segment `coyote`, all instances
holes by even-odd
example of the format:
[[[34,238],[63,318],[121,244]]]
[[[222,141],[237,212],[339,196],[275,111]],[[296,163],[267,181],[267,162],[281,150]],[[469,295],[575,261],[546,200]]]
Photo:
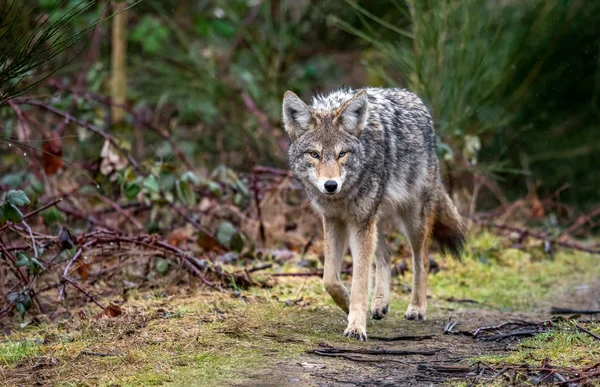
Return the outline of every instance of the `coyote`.
[[[363,341],[367,340],[366,325],[372,255],[376,256],[375,286],[371,303],[372,317],[380,320],[387,313],[390,295],[391,259],[380,224],[387,219],[397,222],[412,248],[413,284],[410,302],[404,318],[412,320],[424,320],[426,316],[427,297],[428,247],[430,237],[437,241],[442,249],[459,258],[465,238],[462,220],[441,182],[432,117],[424,103],[414,94],[403,89],[366,88],[358,90],[343,89],[314,97],[310,107],[291,91],[286,92],[283,99],[283,124],[292,141],[288,151],[290,168],[303,185],[314,207],[323,217],[325,245],[324,286],[336,304],[348,314],[348,325],[343,335]],[[353,273],[350,294],[340,279],[341,263],[349,245],[353,259]]]

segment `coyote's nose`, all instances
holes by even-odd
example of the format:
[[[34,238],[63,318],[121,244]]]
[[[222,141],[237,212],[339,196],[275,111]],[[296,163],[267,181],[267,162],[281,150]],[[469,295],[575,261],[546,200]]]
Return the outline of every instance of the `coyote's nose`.
[[[337,182],[332,180],[329,180],[324,183],[324,187],[327,192],[332,193],[336,191],[338,186]]]

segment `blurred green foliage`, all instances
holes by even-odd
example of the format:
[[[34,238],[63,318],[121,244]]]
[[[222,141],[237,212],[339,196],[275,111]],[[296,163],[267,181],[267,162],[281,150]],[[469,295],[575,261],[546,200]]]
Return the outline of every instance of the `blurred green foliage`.
[[[372,12],[353,0],[345,0],[347,4],[363,16],[359,25],[353,25],[336,16],[330,17],[336,25],[369,43],[375,50],[366,56],[366,65],[374,82],[387,86],[405,86],[425,99],[431,106],[442,142],[439,148],[447,159],[456,162],[455,170],[465,166],[500,180],[510,196],[521,196],[533,188],[538,180],[542,182],[540,195],[547,195],[567,182],[571,185],[570,200],[580,205],[596,201],[600,194],[600,180],[596,174],[589,173],[600,160],[596,152],[600,147],[598,98],[600,90],[600,32],[596,26],[600,25],[600,4],[596,2],[583,2],[556,0],[535,0],[492,2],[484,0],[394,1],[388,12]]]
[[[539,196],[548,195],[566,182],[571,186],[566,199],[581,207],[600,198],[600,180],[594,172],[600,160],[599,111],[600,70],[600,2],[556,0],[492,1],[482,0],[400,1],[249,0],[145,0],[129,11],[129,101],[140,115],[169,131],[173,139],[200,169],[226,165],[236,170],[247,170],[258,162],[285,167],[287,139],[280,126],[280,106],[283,93],[290,89],[307,99],[313,94],[341,86],[401,86],[418,93],[431,106],[440,138],[439,150],[453,174],[476,171],[499,180],[508,197],[522,196],[540,180]],[[109,128],[106,106],[50,88],[52,105],[66,111],[74,105],[73,114],[109,131],[115,131],[136,157],[164,169],[143,175],[127,170],[119,171],[119,187],[112,187],[107,176],[106,190],[122,190],[129,199],[142,195],[150,201],[168,193],[168,198],[192,207],[198,199],[190,192],[204,188],[217,195],[223,187],[218,177],[186,178],[172,146],[130,116],[124,127]],[[110,31],[101,25],[100,55],[90,66],[82,66],[87,60],[84,41],[70,49],[84,53],[62,71],[59,80],[71,86],[82,67],[86,69],[86,89],[106,96],[110,57]],[[102,141],[80,127],[63,140],[66,160],[88,160],[91,168],[98,162]],[[5,152],[6,142],[2,145],[3,181],[20,175],[21,184],[5,186],[24,188],[35,199],[35,176],[21,173],[28,161],[15,152]],[[55,2],[39,0],[29,19],[25,18],[11,34],[26,30],[38,14],[60,17],[74,1],[62,2],[62,11],[50,12]],[[12,110],[0,108],[1,134],[11,138],[19,126]],[[93,22],[105,4],[100,2],[71,23],[74,31]],[[248,194],[234,187],[238,200]]]

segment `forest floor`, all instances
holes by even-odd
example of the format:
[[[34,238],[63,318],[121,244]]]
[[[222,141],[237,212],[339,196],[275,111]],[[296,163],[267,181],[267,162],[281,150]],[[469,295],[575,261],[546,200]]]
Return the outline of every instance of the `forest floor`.
[[[551,260],[538,245],[522,249],[510,248],[501,237],[483,233],[471,239],[466,256],[461,263],[435,255],[441,271],[429,276],[429,308],[427,322],[405,321],[403,315],[408,301],[411,279],[410,272],[394,277],[391,310],[382,321],[368,321],[369,342],[362,343],[343,338],[345,315],[330,300],[317,276],[295,277],[271,275],[311,270],[301,266],[306,257],[296,257],[280,267],[257,271],[252,279],[263,279],[270,287],[224,292],[173,285],[148,291],[129,291],[122,300],[106,299],[101,301],[119,303],[124,313],[117,317],[94,318],[94,304],[67,313],[70,317],[57,321],[27,321],[0,338],[0,385],[121,386],[157,385],[198,386],[228,385],[247,386],[279,385],[304,386],[460,385],[556,382],[588,374],[594,382],[600,355],[600,324],[589,319],[599,315],[551,321],[551,307],[591,310],[600,308],[600,267],[597,256],[561,248]],[[516,321],[519,325],[483,330],[474,337],[476,328],[493,326]],[[449,334],[444,333],[449,323],[456,323]],[[385,354],[382,350],[408,351]],[[393,336],[399,340],[384,341]]]

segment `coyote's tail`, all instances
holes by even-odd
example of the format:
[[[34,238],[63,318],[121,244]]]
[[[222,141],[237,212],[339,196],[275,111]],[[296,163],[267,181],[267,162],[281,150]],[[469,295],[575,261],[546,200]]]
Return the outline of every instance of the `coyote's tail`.
[[[437,209],[432,231],[432,235],[439,245],[441,250],[450,253],[456,259],[460,259],[465,241],[465,229],[460,215],[446,191],[442,188],[438,202]]]

